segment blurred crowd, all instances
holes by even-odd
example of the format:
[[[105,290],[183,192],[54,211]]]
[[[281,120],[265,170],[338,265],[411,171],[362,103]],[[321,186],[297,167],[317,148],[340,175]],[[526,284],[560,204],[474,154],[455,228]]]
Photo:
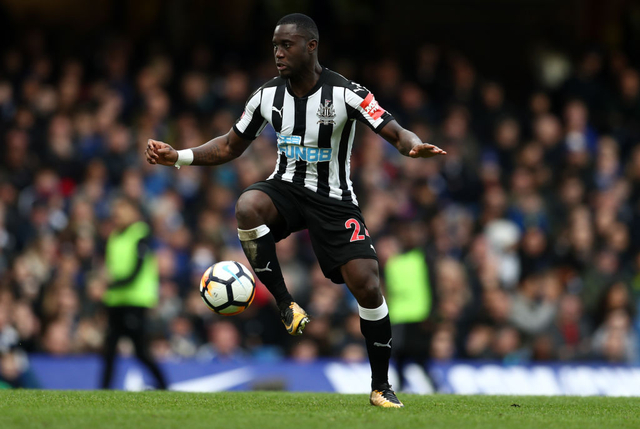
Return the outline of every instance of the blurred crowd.
[[[553,86],[532,75],[521,77],[526,96],[514,98],[500,81],[483,75],[482,68],[460,53],[425,44],[414,49],[415,58],[330,59],[324,64],[368,87],[401,124],[449,152],[444,158],[421,160],[406,158],[364,126],[358,130],[352,162],[352,177],[364,216],[380,257],[383,286],[386,261],[395,256],[419,248],[427,265],[433,306],[410,341],[422,343],[434,361],[461,358],[515,362],[596,360],[637,363],[640,291],[640,74],[624,52],[592,48],[570,59],[570,72]],[[248,265],[237,240],[234,204],[243,188],[270,175],[277,159],[273,131],[269,126],[238,160],[215,168],[191,167],[179,169],[146,164],[143,153],[148,138],[160,139],[179,149],[196,146],[230,130],[250,93],[277,72],[270,60],[248,68],[214,61],[215,50],[204,45],[192,47],[179,64],[165,48],[145,50],[122,39],[110,39],[88,58],[51,50],[43,32],[34,31],[19,45],[1,53],[0,73],[0,370],[5,380],[16,380],[29,352],[57,355],[100,352],[105,334],[105,314],[100,300],[108,282],[103,267],[104,242],[111,230],[110,200],[121,193],[140,201],[153,231],[153,247],[160,265],[160,303],[152,312],[152,351],[160,359],[194,358],[227,362],[251,356],[260,359],[339,357],[353,362],[366,359],[355,302],[344,285],[335,285],[323,277],[304,231],[278,243],[278,253],[288,288],[313,319],[302,338],[290,338],[283,329],[269,293],[260,284],[253,306],[241,315],[225,319],[210,312],[199,297],[199,278],[207,267],[218,260],[237,260]],[[123,341],[120,352],[131,353],[131,346]]]

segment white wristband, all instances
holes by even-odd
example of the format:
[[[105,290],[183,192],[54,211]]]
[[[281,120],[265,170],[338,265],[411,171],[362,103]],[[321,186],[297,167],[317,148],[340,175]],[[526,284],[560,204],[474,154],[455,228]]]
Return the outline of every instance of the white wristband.
[[[183,150],[177,150],[178,158],[174,166],[179,169],[181,165],[191,165],[194,159],[194,155],[192,150],[190,149],[187,149]]]

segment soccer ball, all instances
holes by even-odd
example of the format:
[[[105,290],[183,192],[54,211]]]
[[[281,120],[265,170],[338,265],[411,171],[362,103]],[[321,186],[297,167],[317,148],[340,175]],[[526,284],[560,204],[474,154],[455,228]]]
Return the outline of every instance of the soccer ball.
[[[203,275],[200,284],[200,293],[202,298],[205,303],[212,311],[225,316],[229,316],[238,314],[247,309],[255,297],[255,281],[251,273],[245,266],[238,262],[234,261],[221,261],[208,268]]]

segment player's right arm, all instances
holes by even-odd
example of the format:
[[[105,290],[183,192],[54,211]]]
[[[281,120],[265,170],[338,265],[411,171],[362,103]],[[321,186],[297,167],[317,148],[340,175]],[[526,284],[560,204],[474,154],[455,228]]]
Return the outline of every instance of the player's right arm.
[[[247,148],[250,144],[251,140],[244,139],[237,134],[233,128],[227,134],[215,138],[197,147],[189,149],[193,154],[193,158],[192,165],[219,165],[230,161],[240,156]],[[160,141],[149,139],[145,153],[147,162],[151,164],[157,164],[171,166],[176,165],[178,158],[178,151],[168,144]]]
[[[250,96],[243,114],[233,127],[227,134],[217,137],[202,145],[194,148],[178,151],[166,143],[150,139],[145,152],[146,158],[150,164],[173,165],[220,165],[239,157],[256,137],[260,135],[267,123],[266,119],[261,115],[260,108],[262,97],[261,87]]]

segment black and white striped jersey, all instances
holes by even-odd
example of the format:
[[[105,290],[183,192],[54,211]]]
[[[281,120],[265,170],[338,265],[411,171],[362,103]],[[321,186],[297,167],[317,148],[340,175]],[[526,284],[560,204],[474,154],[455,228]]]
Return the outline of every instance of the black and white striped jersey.
[[[373,95],[365,88],[324,67],[318,82],[306,96],[301,98],[294,96],[286,79],[276,77],[261,87],[249,98],[243,114],[234,126],[234,131],[243,138],[252,140],[261,134],[267,123],[271,124],[276,132],[279,157],[274,172],[268,179],[282,180],[299,185],[324,196],[357,204],[350,177],[350,158],[355,132],[355,119],[363,122],[377,133],[394,118],[378,104]]]

